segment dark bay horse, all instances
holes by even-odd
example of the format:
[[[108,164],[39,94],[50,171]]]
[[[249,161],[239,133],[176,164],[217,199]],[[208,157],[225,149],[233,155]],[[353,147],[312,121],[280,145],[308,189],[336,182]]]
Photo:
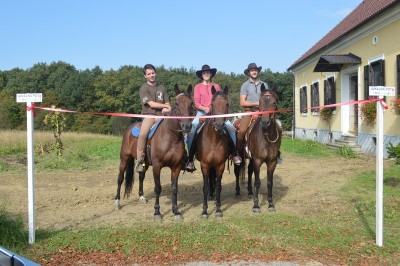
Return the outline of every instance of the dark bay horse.
[[[171,179],[172,211],[176,219],[183,219],[183,215],[179,212],[177,204],[178,182],[179,174],[183,167],[186,154],[184,143],[184,133],[190,132],[191,126],[191,118],[169,118],[162,121],[151,139],[146,142],[150,147],[150,151],[146,153],[151,156],[146,156],[146,165],[144,171],[139,174],[139,194],[140,198],[144,198],[143,193],[143,183],[145,175],[151,161],[155,186],[154,190],[156,198],[154,207],[155,211],[154,216],[155,220],[161,219],[159,200],[161,191],[160,172],[163,167],[169,167],[171,171]],[[123,138],[120,154],[120,162],[115,206],[116,210],[120,208],[120,194],[121,186],[124,180],[124,173],[126,170],[126,177],[124,197],[129,197],[134,180],[134,171],[135,159],[137,159],[136,149],[137,145],[137,139],[131,133],[134,124],[127,129]],[[193,108],[193,100],[191,96],[192,88],[190,84],[186,91],[181,91],[177,85],[175,85],[175,103],[169,115],[183,117],[192,116]]]
[[[248,189],[249,195],[253,195],[254,203],[253,212],[260,212],[259,199],[259,190],[261,185],[260,178],[260,168],[264,162],[267,166],[267,183],[269,210],[271,211],[275,211],[275,207],[273,201],[272,191],[273,183],[273,175],[277,164],[277,160],[280,150],[282,134],[282,128],[277,122],[273,111],[277,111],[277,102],[278,98],[276,93],[270,90],[266,90],[264,84],[261,87],[261,96],[259,100],[259,111],[272,111],[264,113],[255,121],[253,126],[250,127],[247,137],[246,145],[248,149],[246,156],[250,159],[248,167]],[[236,183],[238,187],[240,169],[243,165],[241,166],[235,166]],[[255,191],[254,196],[252,189],[252,175],[253,171],[255,175],[254,185]],[[242,163],[246,163],[244,159]]]
[[[229,137],[225,131],[225,123],[226,117],[218,117],[214,118],[207,118],[203,128],[198,135],[196,144],[197,146],[196,157],[200,164],[203,177],[203,211],[201,215],[203,219],[208,219],[208,196],[215,188],[216,196],[216,217],[222,217],[222,215],[220,196],[222,188],[221,183],[222,176],[225,169],[225,163],[229,156]],[[226,86],[223,91],[216,91],[213,85],[211,89],[213,96],[210,111],[210,115],[222,115],[228,113],[229,103],[227,95],[228,91]]]

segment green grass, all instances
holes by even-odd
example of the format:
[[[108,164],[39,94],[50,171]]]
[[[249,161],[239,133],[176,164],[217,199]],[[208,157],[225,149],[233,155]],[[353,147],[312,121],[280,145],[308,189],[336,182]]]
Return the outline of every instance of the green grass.
[[[320,143],[308,140],[291,139],[287,138],[282,138],[281,151],[284,153],[288,153],[301,156],[301,157],[312,158],[320,158],[335,157],[339,157],[336,151],[331,149],[327,149],[326,145],[320,144]]]
[[[34,157],[35,161],[35,170],[39,171],[77,169],[91,169],[111,163],[116,163],[119,159],[119,153],[122,137],[82,133],[83,134],[66,132],[61,135],[64,148],[63,155],[60,159],[56,153],[56,149],[52,149],[52,145],[55,141],[51,133],[47,132],[35,132],[35,153]],[[8,139],[8,141],[4,141],[0,147],[0,173],[5,172],[14,172],[24,170],[26,171],[26,136],[20,132],[0,132],[0,136],[4,139]],[[15,140],[12,140],[12,135],[15,135]]]
[[[375,172],[362,173],[351,179],[341,190],[332,192],[343,199],[346,211],[336,212],[335,206],[327,206],[327,210],[316,215],[297,215],[281,212],[273,213],[263,212],[258,215],[240,216],[230,219],[226,219],[164,224],[150,222],[143,224],[132,222],[132,226],[124,227],[119,226],[84,229],[77,231],[51,231],[37,230],[36,235],[36,244],[27,247],[27,235],[21,217],[11,215],[4,207],[0,208],[0,244],[33,260],[40,261],[62,251],[80,251],[86,253],[98,251],[113,253],[118,250],[130,256],[153,257],[158,254],[195,254],[199,257],[207,259],[216,254],[243,254],[249,256],[285,254],[286,257],[309,259],[317,258],[336,264],[359,265],[366,260],[387,265],[395,265],[399,262],[400,246],[399,238],[400,232],[400,165],[391,164],[385,169],[384,180],[384,247],[380,248],[375,245]],[[84,169],[96,167],[100,168],[108,164],[115,165],[118,160],[121,138],[117,137],[90,135],[78,136],[64,139],[65,153],[61,163],[53,152],[37,156],[37,168],[41,171],[64,169]],[[337,152],[317,143],[306,141],[283,139],[282,152],[301,158],[327,158],[340,156]],[[350,157],[342,163],[352,163]]]

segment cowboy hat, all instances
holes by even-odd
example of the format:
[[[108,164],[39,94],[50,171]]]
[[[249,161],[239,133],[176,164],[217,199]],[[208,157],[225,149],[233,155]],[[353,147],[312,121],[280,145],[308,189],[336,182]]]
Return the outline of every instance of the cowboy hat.
[[[262,68],[260,65],[260,67],[256,67],[258,66],[254,63],[250,63],[247,68],[247,69],[244,70],[244,74],[247,75],[248,75],[248,72],[253,69],[257,69],[258,71],[259,72],[260,72]]]
[[[201,70],[196,71],[196,75],[201,79],[202,79],[202,73],[206,71],[210,71],[211,75],[211,78],[214,77],[217,71],[217,69],[215,68],[210,68],[210,66],[206,64],[202,66]]]

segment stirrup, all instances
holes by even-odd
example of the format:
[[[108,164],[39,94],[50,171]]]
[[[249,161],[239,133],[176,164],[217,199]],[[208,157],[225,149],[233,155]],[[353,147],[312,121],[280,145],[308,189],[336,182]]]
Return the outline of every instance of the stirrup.
[[[145,165],[145,161],[143,160],[139,160],[136,167],[136,172],[140,173],[143,172],[144,172]]]
[[[242,161],[242,160],[239,155],[233,155],[235,156],[231,156],[231,159],[235,165],[240,165]]]
[[[193,161],[190,161],[186,164],[185,169],[186,171],[191,172],[195,172],[193,171],[197,170],[195,166]]]

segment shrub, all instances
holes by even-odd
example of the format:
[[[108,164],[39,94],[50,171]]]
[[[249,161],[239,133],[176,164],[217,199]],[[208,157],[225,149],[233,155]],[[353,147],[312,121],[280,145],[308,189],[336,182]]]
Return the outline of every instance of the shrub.
[[[386,147],[389,155],[388,157],[390,158],[394,158],[396,164],[400,164],[400,143],[395,146],[390,142],[388,146]]]

